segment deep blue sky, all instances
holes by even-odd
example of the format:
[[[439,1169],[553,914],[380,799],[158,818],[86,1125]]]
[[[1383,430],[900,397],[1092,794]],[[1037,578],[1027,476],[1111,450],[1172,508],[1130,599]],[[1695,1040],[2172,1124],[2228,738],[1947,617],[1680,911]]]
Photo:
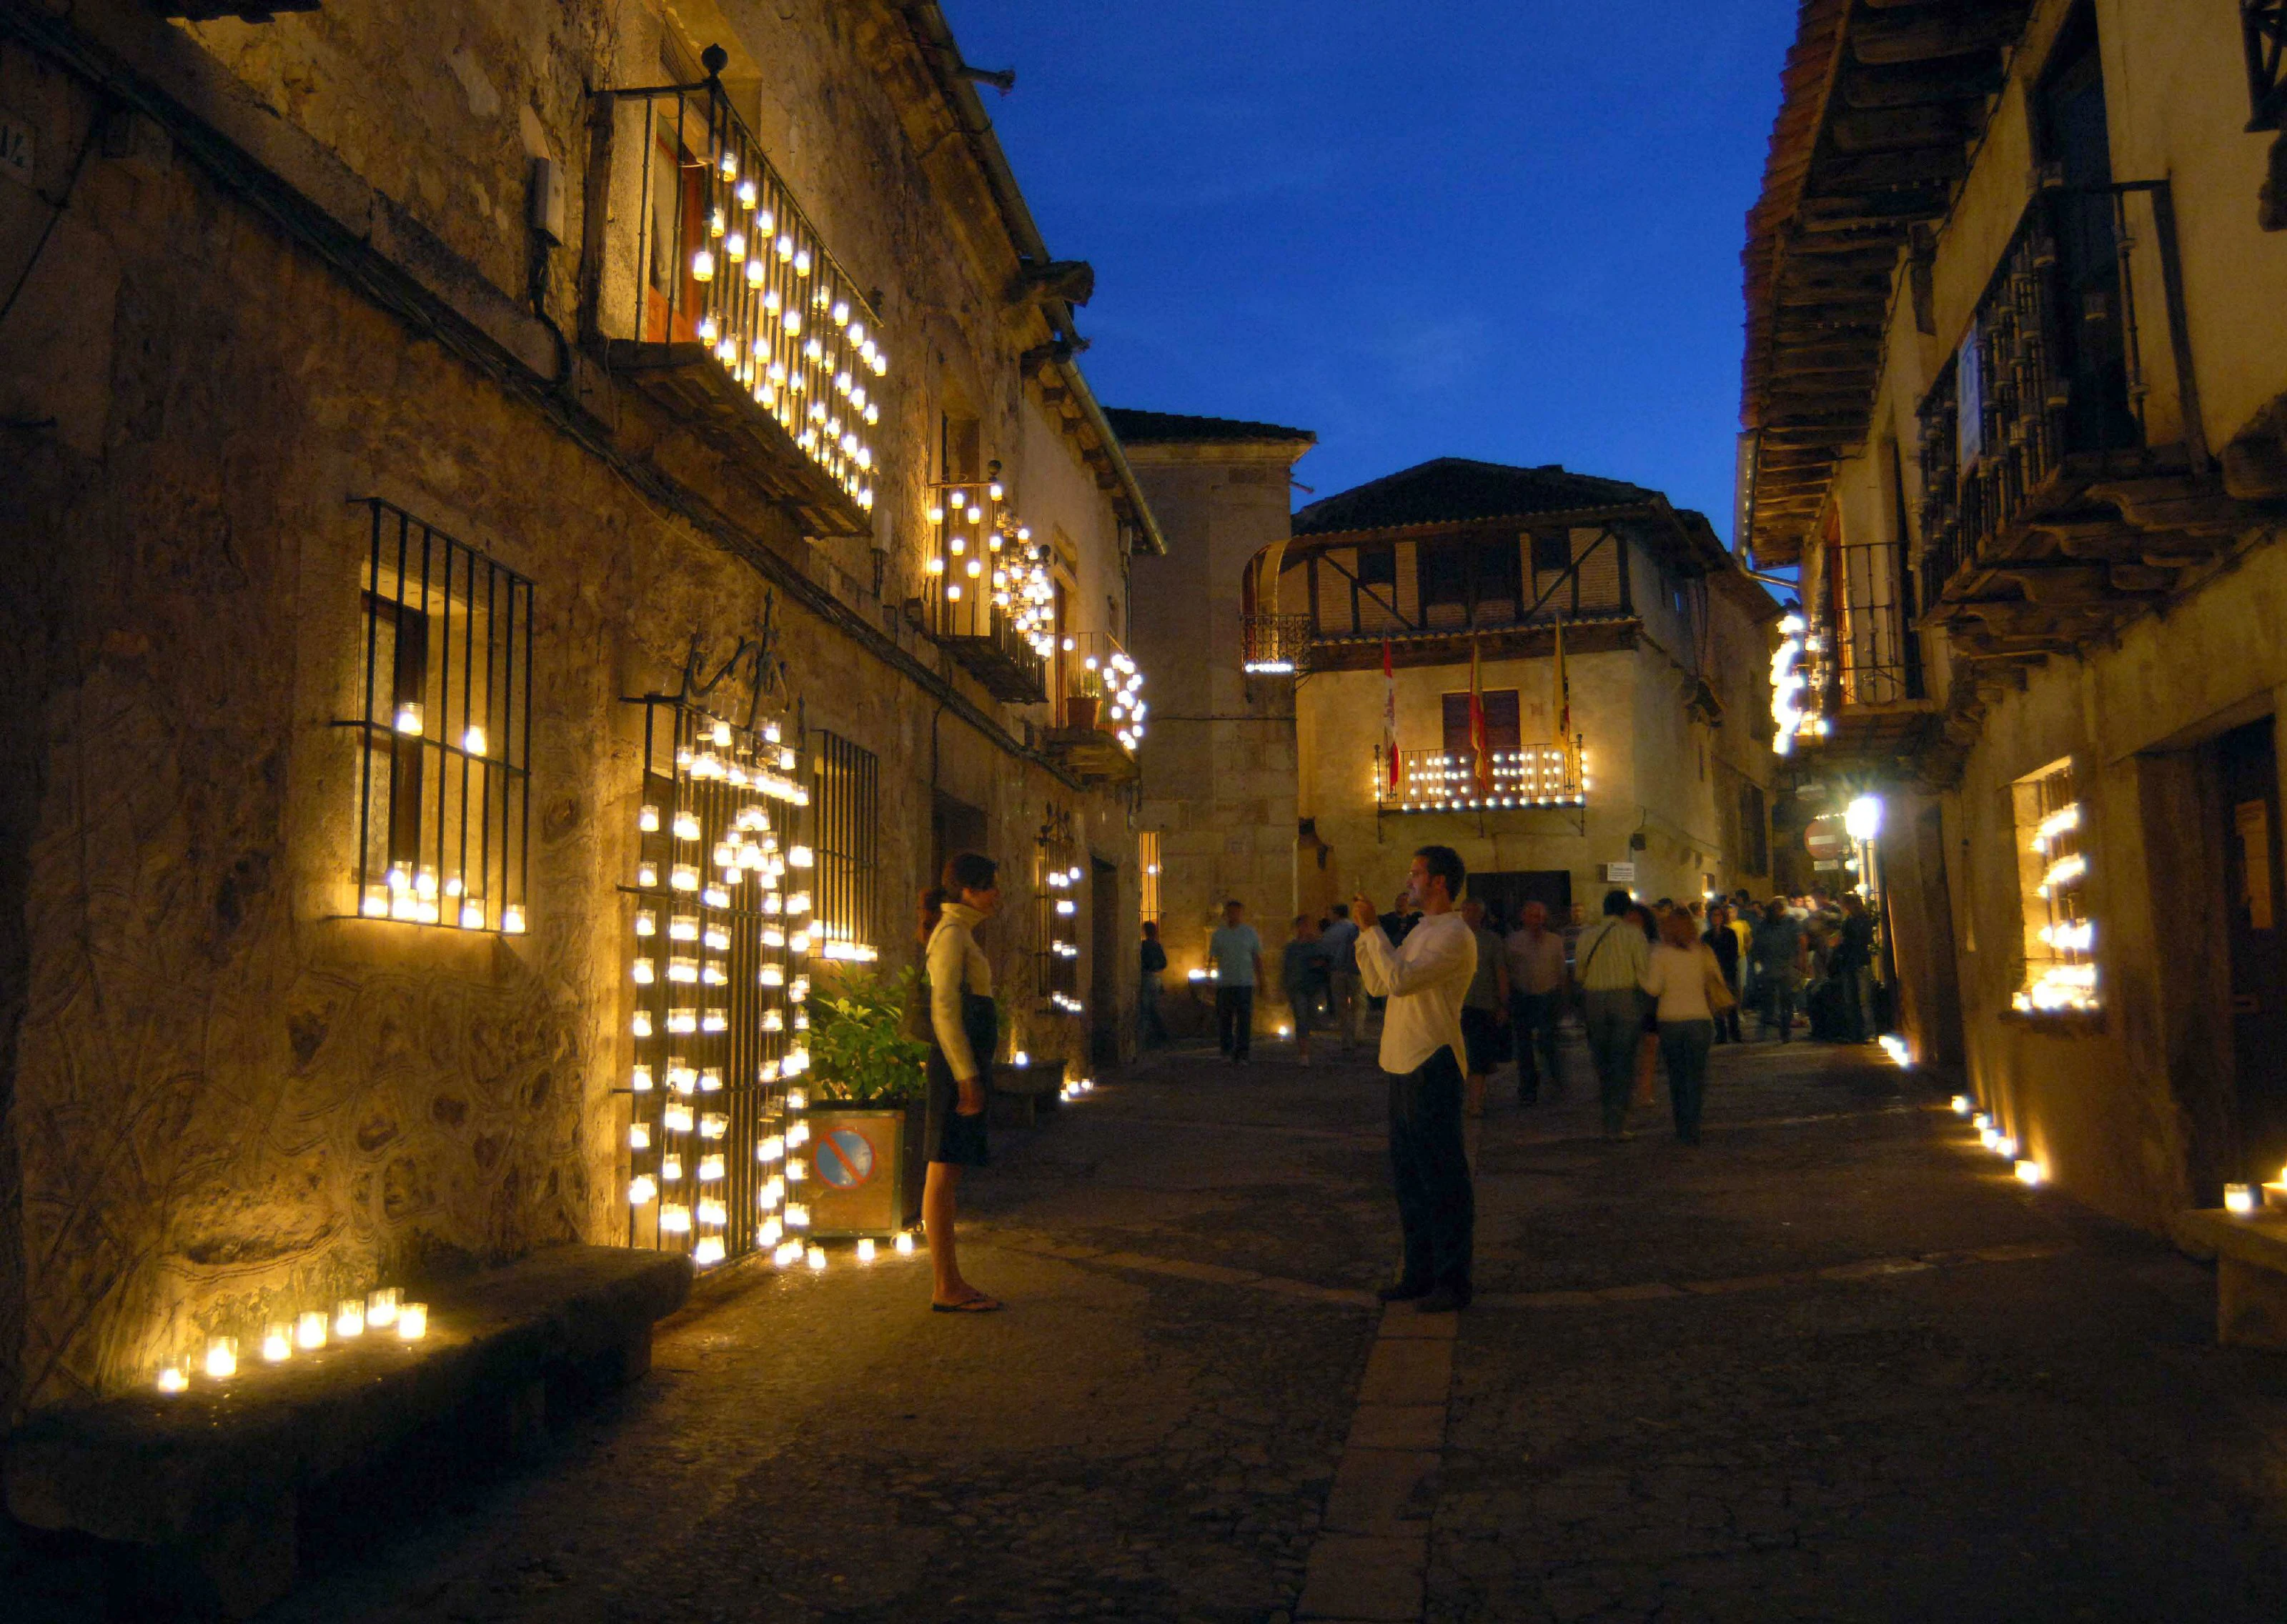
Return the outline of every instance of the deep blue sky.
[[[1783,0],[944,0],[969,63],[1018,71],[1015,93],[980,92],[1053,254],[1094,263],[1097,292],[1080,315],[1089,379],[1105,404],[1263,420],[1315,430],[1321,442],[1296,470],[1322,497],[1439,454],[1566,467],[1658,487],[1729,534],[1740,347],[1742,218],[1755,195],[1796,6]]]

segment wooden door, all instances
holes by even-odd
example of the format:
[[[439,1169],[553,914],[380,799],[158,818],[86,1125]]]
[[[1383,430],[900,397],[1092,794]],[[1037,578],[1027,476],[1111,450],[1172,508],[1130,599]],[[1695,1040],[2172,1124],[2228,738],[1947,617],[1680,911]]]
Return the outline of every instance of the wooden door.
[[[2279,826],[2281,800],[2274,721],[2269,719],[2228,733],[2218,745],[2221,787],[2227,927],[2229,950],[2238,1177],[2251,1180],[2277,1179],[2287,1163],[2287,950],[2283,950]]]

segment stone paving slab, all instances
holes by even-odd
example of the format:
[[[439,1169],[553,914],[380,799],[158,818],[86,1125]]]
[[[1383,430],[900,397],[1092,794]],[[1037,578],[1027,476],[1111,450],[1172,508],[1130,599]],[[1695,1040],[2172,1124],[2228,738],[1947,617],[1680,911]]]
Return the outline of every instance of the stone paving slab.
[[[1422,1569],[1426,1554],[1426,1540],[1417,1537],[1328,1535],[1313,1547],[1297,1616],[1305,1620],[1413,1620],[1420,1616],[1424,1596]]]
[[[1338,1533],[1426,1536],[1430,1507],[1427,1495],[1441,1457],[1436,1450],[1399,1450],[1352,1447],[1346,1452],[1338,1469],[1324,1516],[1324,1527]]]
[[[1413,1450],[1435,1449],[1443,1442],[1446,1412],[1442,1398],[1438,1403],[1403,1406],[1363,1403],[1357,1408],[1349,1438],[1349,1448]]]

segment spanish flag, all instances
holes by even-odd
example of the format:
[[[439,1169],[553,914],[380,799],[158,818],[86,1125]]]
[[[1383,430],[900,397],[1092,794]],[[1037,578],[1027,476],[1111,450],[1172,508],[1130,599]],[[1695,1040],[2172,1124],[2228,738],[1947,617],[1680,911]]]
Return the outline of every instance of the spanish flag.
[[[1387,763],[1387,778],[1389,792],[1394,800],[1401,789],[1403,781],[1397,745],[1396,722],[1396,696],[1391,647],[1389,638],[1384,637],[1382,648],[1382,661],[1385,682],[1385,702],[1383,723],[1383,750]]]

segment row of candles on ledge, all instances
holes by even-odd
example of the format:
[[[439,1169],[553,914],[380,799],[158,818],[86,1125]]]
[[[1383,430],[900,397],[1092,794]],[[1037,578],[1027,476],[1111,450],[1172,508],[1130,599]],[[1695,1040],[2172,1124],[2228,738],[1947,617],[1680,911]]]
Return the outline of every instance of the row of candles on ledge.
[[[2002,1128],[1992,1115],[1976,1109],[1975,1102],[1968,1094],[1953,1095],[1951,1107],[1958,1116],[1969,1118],[1972,1125],[1979,1131],[1982,1146],[2012,1165],[2015,1177],[2028,1186],[2038,1186],[2046,1181],[2046,1170],[2038,1160],[2020,1156],[2020,1143]]]
[[[2227,1184],[2224,1188],[2224,1206],[2234,1216],[2251,1217],[2261,1211],[2287,1211],[2287,1168],[2283,1168],[2278,1179],[2262,1183],[2259,1186],[2243,1183]]]
[[[823,1246],[813,1242],[806,1245],[800,1240],[788,1239],[778,1243],[772,1251],[773,1265],[782,1269],[805,1265],[812,1273],[822,1273],[827,1267],[828,1257]],[[872,1264],[879,1255],[876,1238],[861,1236],[855,1244],[855,1257],[861,1264]],[[893,1237],[892,1249],[897,1255],[906,1257],[915,1255],[914,1237],[911,1231],[900,1231]]]
[[[340,1299],[330,1316],[322,1309],[302,1310],[294,1319],[269,1321],[260,1342],[260,1357],[265,1364],[285,1364],[297,1352],[314,1352],[335,1342],[347,1343],[360,1340],[368,1330],[392,1334],[397,1341],[410,1344],[424,1340],[429,1326],[426,1303],[403,1301],[399,1288],[380,1288],[364,1296]],[[185,1392],[191,1385],[194,1364],[210,1380],[226,1381],[238,1374],[240,1344],[236,1336],[218,1335],[210,1338],[202,1360],[178,1359],[162,1363],[156,1379],[158,1391],[167,1394]]]

